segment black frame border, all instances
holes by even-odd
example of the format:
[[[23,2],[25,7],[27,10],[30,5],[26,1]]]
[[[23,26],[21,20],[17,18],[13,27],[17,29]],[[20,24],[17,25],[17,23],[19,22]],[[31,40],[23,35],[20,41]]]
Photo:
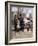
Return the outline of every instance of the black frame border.
[[[27,43],[37,43],[37,3],[32,3],[32,2],[16,2],[16,1],[7,1],[5,2],[5,43],[6,45],[12,45],[12,44],[25,44],[26,43],[27,44]],[[31,41],[31,42],[8,43],[8,3],[34,4],[33,5],[36,5],[36,41]],[[7,19],[7,22],[6,22],[6,19]],[[7,15],[7,18],[6,18]],[[7,25],[7,27],[6,26]],[[7,30],[6,29],[7,28]],[[6,24],[7,23],[7,24]],[[7,31],[7,32],[6,32]]]

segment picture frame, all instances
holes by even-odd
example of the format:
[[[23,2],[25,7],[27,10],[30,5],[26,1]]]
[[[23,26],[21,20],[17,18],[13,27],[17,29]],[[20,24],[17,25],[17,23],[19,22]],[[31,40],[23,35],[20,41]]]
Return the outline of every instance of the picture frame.
[[[7,1],[5,2],[5,44],[10,45],[10,44],[25,44],[25,43],[36,43],[37,42],[37,3],[30,3],[30,2],[13,2],[13,1]],[[15,35],[14,34],[15,32],[12,30],[13,28],[11,29],[12,26],[14,26],[14,25],[11,25],[11,22],[13,24],[13,22],[16,23],[13,21],[13,19],[14,18],[13,15],[17,15],[18,16],[17,13],[20,14],[20,13],[23,14],[23,17],[25,15],[27,16],[27,15],[34,15],[32,16],[32,20],[33,20],[33,28],[32,28],[32,32],[29,33],[27,33],[28,31],[26,33],[29,35],[24,34],[27,36],[23,36],[22,34],[21,36],[17,37],[18,34],[17,35],[16,34]],[[26,26],[25,28],[29,29]],[[11,38],[11,37],[14,37],[14,38]],[[23,10],[21,11],[21,9]],[[30,34],[32,35],[30,36]],[[23,37],[21,37],[22,35]],[[20,33],[21,34],[22,32]],[[18,10],[18,9],[20,9]],[[31,9],[29,10],[29,9]],[[19,11],[19,12],[18,11]],[[29,14],[28,14],[29,13]],[[27,17],[26,17],[27,18]],[[27,25],[26,25],[27,26]],[[31,25],[32,26],[32,25]],[[26,29],[25,29],[26,30]],[[20,31],[19,31],[20,32]],[[24,32],[25,32],[25,31]],[[12,32],[13,32],[13,33]],[[17,32],[16,32],[17,33]],[[13,36],[14,35],[14,36]],[[14,36],[15,36],[15,37]]]

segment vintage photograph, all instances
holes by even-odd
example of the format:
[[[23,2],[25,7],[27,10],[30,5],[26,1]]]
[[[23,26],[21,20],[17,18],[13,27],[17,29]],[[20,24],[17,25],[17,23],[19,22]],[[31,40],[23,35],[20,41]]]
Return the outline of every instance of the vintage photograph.
[[[11,6],[10,19],[10,23],[11,21],[10,25],[11,35],[10,33],[12,39],[13,38],[25,38],[32,37],[33,29],[33,15],[32,14],[33,10],[32,12],[33,8],[24,7],[20,7],[16,6],[18,7]]]
[[[6,2],[5,3],[5,44],[13,44],[26,43],[33,43],[37,42],[37,3],[29,3],[25,2],[27,3],[23,2],[14,2],[8,1]]]

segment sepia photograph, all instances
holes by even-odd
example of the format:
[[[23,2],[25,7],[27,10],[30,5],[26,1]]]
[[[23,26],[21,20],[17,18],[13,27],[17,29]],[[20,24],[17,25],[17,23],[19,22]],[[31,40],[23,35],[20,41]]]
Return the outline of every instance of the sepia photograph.
[[[9,2],[5,2],[5,43],[8,44],[12,44],[25,43],[35,43],[37,41],[36,36],[37,38],[36,34],[37,32],[36,27],[37,29],[36,25],[37,19],[36,21],[37,12],[36,14],[37,9],[35,8],[37,8],[37,4],[35,3],[27,3],[19,2],[15,3],[17,2],[13,2],[9,1],[11,2],[7,1]]]
[[[33,15],[32,14],[33,10],[32,12],[33,8],[23,7],[17,7],[11,6],[11,10],[10,17],[10,23],[11,21],[10,26],[11,34],[11,38],[23,38],[32,37],[33,29],[32,31],[33,27]]]

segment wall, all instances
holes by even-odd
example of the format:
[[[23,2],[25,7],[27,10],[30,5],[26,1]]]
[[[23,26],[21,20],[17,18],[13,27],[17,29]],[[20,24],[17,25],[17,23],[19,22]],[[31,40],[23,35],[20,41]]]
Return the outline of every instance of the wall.
[[[38,3],[37,5],[37,43],[38,41]]]

